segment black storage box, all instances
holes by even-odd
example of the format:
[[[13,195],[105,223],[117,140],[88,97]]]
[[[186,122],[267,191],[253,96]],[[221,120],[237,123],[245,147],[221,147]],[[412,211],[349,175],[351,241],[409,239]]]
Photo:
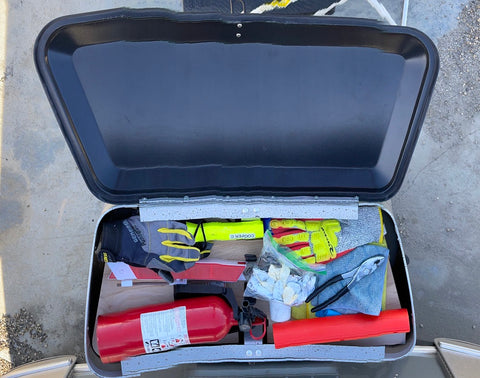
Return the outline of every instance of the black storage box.
[[[120,9],[65,17],[53,21],[40,33],[35,48],[36,66],[67,142],[89,189],[101,200],[117,205],[99,220],[97,231],[104,221],[139,213],[143,220],[253,217],[354,219],[360,205],[388,200],[397,192],[405,175],[426,111],[438,70],[438,56],[435,46],[423,33],[410,28],[388,26],[368,20],[315,17],[232,16],[180,14],[154,9],[139,10]],[[85,323],[85,354],[90,368],[101,376],[113,376],[162,369],[181,363],[302,360],[366,362],[396,359],[406,355],[415,345],[415,320],[409,279],[399,234],[392,216],[384,209],[384,217],[391,264],[402,307],[408,308],[412,328],[405,345],[373,347],[337,345],[316,345],[275,350],[273,345],[189,346],[166,352],[135,357],[117,364],[102,364],[91,346],[103,267],[92,255]],[[95,234],[93,251],[99,241]]]

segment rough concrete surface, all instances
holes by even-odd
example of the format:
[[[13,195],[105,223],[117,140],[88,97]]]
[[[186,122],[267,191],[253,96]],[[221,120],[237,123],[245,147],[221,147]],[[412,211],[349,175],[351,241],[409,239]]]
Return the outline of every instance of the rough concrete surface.
[[[82,357],[84,309],[92,238],[96,222],[105,206],[88,191],[71,156],[46,98],[34,67],[32,52],[36,36],[48,21],[63,15],[122,6],[139,7],[162,6],[180,10],[182,1],[120,1],[0,0],[0,101],[0,267],[2,275],[0,282],[0,312],[5,314],[0,322],[0,356],[4,372],[10,367],[44,356],[72,354]],[[419,341],[431,342],[434,337],[450,337],[480,343],[478,304],[480,285],[477,275],[480,265],[478,258],[480,205],[479,148],[480,98],[480,1],[445,1],[412,0],[407,24],[421,30],[434,39],[440,52],[441,70],[424,126],[406,178],[400,191],[391,202],[400,226],[405,250],[410,259],[409,271],[413,289]],[[352,0],[337,10],[337,15],[376,17],[365,0]],[[398,22],[401,18],[400,1],[382,1]]]
[[[477,274],[480,267],[478,252],[480,237],[478,230],[480,215],[480,169],[479,131],[480,127],[480,1],[471,1],[456,16],[457,26],[436,40],[441,59],[441,69],[424,127],[405,181],[399,193],[392,202],[396,214],[401,223],[405,248],[411,260],[409,269],[412,282],[417,319],[418,339],[428,341],[440,336],[466,340],[480,344],[478,296],[480,285]]]

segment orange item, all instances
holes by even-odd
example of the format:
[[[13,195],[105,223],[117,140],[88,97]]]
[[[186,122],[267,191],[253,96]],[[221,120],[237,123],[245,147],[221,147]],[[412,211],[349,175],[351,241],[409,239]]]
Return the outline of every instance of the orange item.
[[[410,331],[410,324],[408,311],[404,309],[382,311],[379,316],[373,316],[362,314],[341,315],[319,318],[289,321],[273,324],[273,333],[275,348],[277,349],[292,346],[296,346],[352,340],[367,338],[388,334],[399,333],[406,333]]]

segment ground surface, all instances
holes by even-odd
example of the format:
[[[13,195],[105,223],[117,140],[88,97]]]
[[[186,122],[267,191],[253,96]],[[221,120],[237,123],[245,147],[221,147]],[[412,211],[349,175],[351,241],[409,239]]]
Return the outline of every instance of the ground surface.
[[[3,277],[0,281],[0,312],[5,314],[0,321],[0,368],[4,372],[13,364],[18,365],[41,357],[62,354],[83,355],[83,319],[92,237],[96,222],[105,206],[87,190],[61,134],[35,71],[32,55],[34,40],[46,22],[63,15],[126,5],[123,1],[66,1],[0,0],[0,267]],[[411,0],[408,24],[425,32],[437,44],[441,59],[441,70],[431,104],[409,171],[401,189],[392,202],[410,264],[409,269],[413,288],[419,341],[431,342],[434,337],[449,337],[480,343],[478,300],[480,285],[477,275],[480,265],[478,257],[480,205],[480,152],[478,146],[480,123],[480,1],[445,1]],[[364,0],[351,0],[337,10],[337,15],[372,17],[376,15]],[[180,10],[181,0],[173,1],[128,1],[130,7],[165,6]],[[401,1],[385,1],[395,20],[400,21]]]

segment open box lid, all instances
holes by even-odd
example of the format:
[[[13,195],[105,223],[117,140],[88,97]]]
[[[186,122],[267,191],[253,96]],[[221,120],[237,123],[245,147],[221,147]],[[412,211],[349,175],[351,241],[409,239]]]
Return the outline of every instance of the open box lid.
[[[345,196],[367,201],[383,201],[394,195],[401,185],[423,122],[438,70],[438,54],[434,45],[424,34],[411,28],[387,26],[370,20],[311,17],[234,16],[180,14],[154,9],[141,10],[119,9],[60,18],[47,25],[36,40],[35,55],[37,69],[71,151],[90,190],[101,200],[116,204],[135,203],[144,198],[179,198],[185,196]]]

